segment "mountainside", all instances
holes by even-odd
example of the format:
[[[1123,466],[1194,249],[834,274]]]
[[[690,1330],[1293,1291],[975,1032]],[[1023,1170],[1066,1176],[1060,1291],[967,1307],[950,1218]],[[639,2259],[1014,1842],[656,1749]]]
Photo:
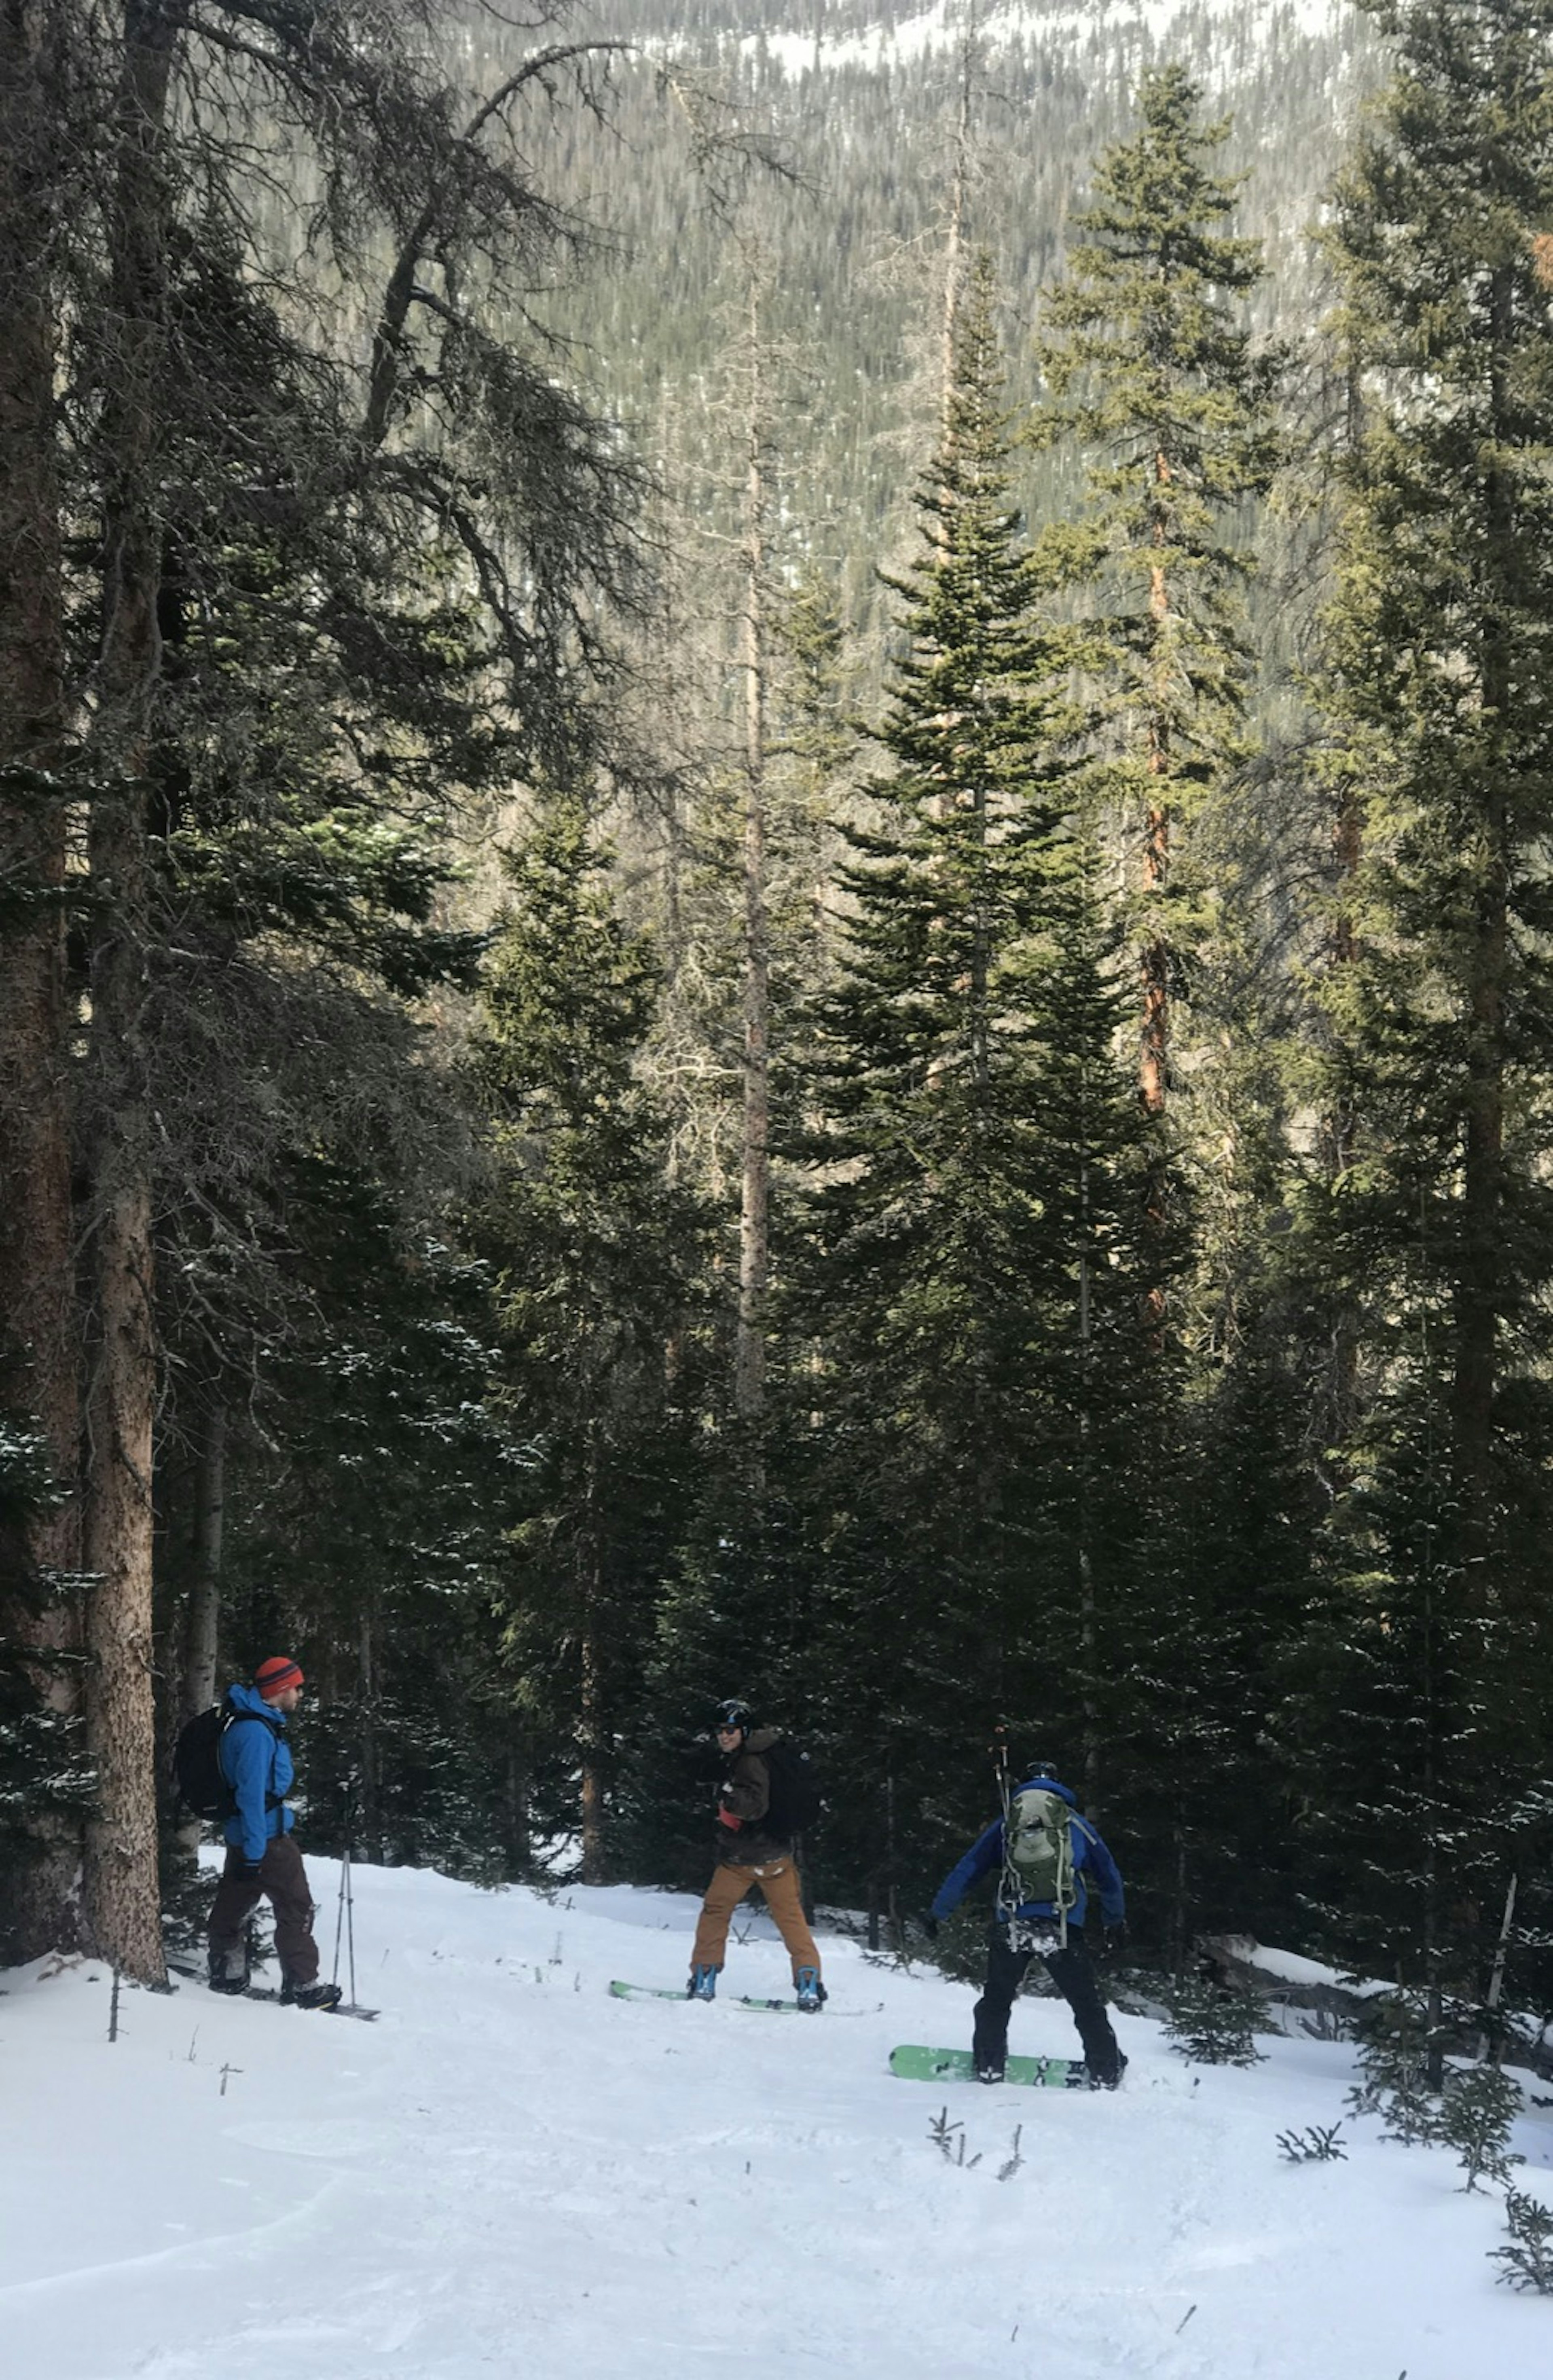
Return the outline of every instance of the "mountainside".
[[[562,319],[584,345],[576,361],[601,399],[636,426],[651,452],[704,465],[724,446],[712,419],[730,322],[753,240],[770,272],[767,328],[788,345],[790,401],[781,443],[805,531],[841,555],[872,552],[924,454],[933,410],[928,383],[913,378],[931,352],[958,122],[968,77],[969,241],[993,249],[1007,307],[1013,401],[1029,396],[1028,334],[1042,284],[1062,268],[1064,226],[1097,152],[1125,133],[1141,67],[1180,58],[1235,122],[1226,164],[1247,176],[1240,227],[1265,240],[1269,278],[1255,308],[1259,326],[1298,339],[1316,311],[1309,231],[1359,99],[1378,74],[1379,45],[1368,18],[1344,0],[1021,0],[985,9],[970,33],[965,8],[815,0],[605,0],[575,30],[636,45],[620,67],[613,128],[565,117],[547,129],[543,168],[554,185],[618,242],[617,255]],[[757,175],[733,213],[718,210],[696,162],[685,100],[691,85],[729,103],[722,129],[770,127],[800,180],[795,188]],[[515,37],[482,17],[464,35],[484,75],[507,67]],[[660,70],[673,62],[680,97],[665,96]]]

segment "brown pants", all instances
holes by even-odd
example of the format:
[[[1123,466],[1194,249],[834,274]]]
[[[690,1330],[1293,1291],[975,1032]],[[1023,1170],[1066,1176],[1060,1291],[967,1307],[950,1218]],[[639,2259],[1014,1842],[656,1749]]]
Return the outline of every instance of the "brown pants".
[[[702,1902],[692,1955],[692,1966],[722,1967],[731,1914],[754,1885],[758,1884],[790,1955],[795,1981],[801,1968],[809,1967],[819,1973],[820,1959],[803,1911],[798,1873],[793,1860],[786,1857],[754,1865],[719,1864]]]
[[[269,1839],[257,1879],[248,1880],[237,1872],[243,1864],[240,1851],[229,1847],[224,1869],[211,1912],[208,1936],[210,1972],[212,1980],[245,1976],[247,1965],[243,1934],[247,1919],[261,1898],[269,1898],[274,1913],[275,1948],[285,1980],[298,1989],[316,1982],[321,1961],[311,1930],[313,1910],[302,1859],[289,1833]]]

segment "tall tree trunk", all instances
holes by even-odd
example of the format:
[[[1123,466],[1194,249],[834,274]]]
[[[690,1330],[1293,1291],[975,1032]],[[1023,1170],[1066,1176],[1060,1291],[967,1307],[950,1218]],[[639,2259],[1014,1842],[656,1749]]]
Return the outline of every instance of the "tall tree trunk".
[[[1455,1352],[1451,1425],[1464,1567],[1474,1605],[1486,1589],[1494,1500],[1491,1466],[1503,1278],[1504,1135],[1507,1055],[1505,1020],[1509,954],[1510,818],[1504,765],[1498,755],[1498,723],[1513,716],[1520,703],[1511,674],[1508,635],[1490,601],[1483,629],[1482,710],[1490,728],[1480,808],[1478,876],[1467,957],[1467,1068],[1458,1268],[1453,1289]],[[1493,422],[1507,447],[1511,443],[1508,372],[1515,335],[1513,272],[1501,266],[1494,276],[1492,305],[1495,347],[1490,375]],[[1489,565],[1514,550],[1513,497],[1504,469],[1491,465],[1484,479]]]
[[[1361,954],[1360,927],[1356,911],[1358,875],[1364,854],[1365,805],[1361,785],[1347,775],[1339,783],[1329,829],[1335,911],[1328,935],[1325,961],[1329,980],[1339,980]],[[1323,1426],[1324,1442],[1333,1452],[1330,1466],[1317,1471],[1326,1493],[1333,1498],[1347,1477],[1342,1451],[1351,1445],[1357,1424],[1359,1332],[1353,1302],[1344,1297],[1334,1316],[1326,1368],[1328,1410]],[[1357,1116],[1353,1087],[1334,1066],[1330,1098],[1317,1123],[1316,1147],[1321,1172],[1329,1186],[1335,1188],[1347,1175],[1357,1155]],[[1349,462],[1356,461],[1361,450],[1365,419],[1362,373],[1352,360],[1345,375],[1344,447]],[[1329,1022],[1328,1037],[1338,1045],[1336,1028]]]
[[[196,1459],[192,1567],[185,1611],[176,1717],[181,1725],[208,1708],[215,1698],[219,1638],[224,1503],[226,1433],[227,1417],[224,1406],[217,1400],[204,1415]],[[196,1858],[204,1823],[196,1817],[185,1817],[175,1831],[178,1852],[190,1863]]]
[[[758,284],[752,271],[749,298],[750,378],[746,436],[745,611],[743,627],[745,683],[745,808],[743,847],[745,954],[744,1013],[744,1109],[739,1283],[734,1388],[735,1410],[744,1421],[758,1421],[764,1408],[766,1364],[764,1321],[769,1273],[770,1146],[770,969],[765,859],[768,666],[765,580],[765,400]]]
[[[1156,922],[1148,932],[1141,957],[1143,1009],[1139,1083],[1144,1106],[1151,1115],[1163,1112],[1169,1089],[1171,1029],[1169,937],[1162,922]],[[1169,882],[1172,818],[1170,793],[1171,757],[1168,710],[1161,694],[1147,721],[1147,768],[1151,782],[1144,855],[1146,913],[1156,920]],[[1149,601],[1151,630],[1157,657],[1165,638],[1170,613],[1169,582],[1162,561],[1151,569]],[[1170,485],[1173,471],[1163,449],[1155,455],[1155,484],[1162,490]],[[1161,504],[1154,517],[1153,543],[1162,549],[1169,527]],[[1165,665],[1157,658],[1157,672]]]
[[[1079,1340],[1081,1377],[1077,1473],[1077,1560],[1080,1619],[1083,1808],[1086,1815],[1098,1826],[1100,1818],[1101,1738],[1099,1620],[1093,1557],[1093,1514],[1094,1494],[1092,1432],[1093,1360],[1092,1290],[1090,1246],[1092,1229],[1087,1154],[1080,1162]]]
[[[580,1839],[582,1880],[588,1885],[604,1882],[604,1791],[601,1757],[604,1715],[597,1634],[602,1620],[603,1586],[597,1419],[589,1419],[585,1532],[580,1563],[579,1660]]]
[[[63,618],[59,508],[53,415],[56,322],[51,254],[55,207],[51,136],[57,118],[47,0],[0,0],[0,885],[17,911],[0,929],[0,1409],[37,1432],[64,1500],[0,1538],[0,1635],[37,1659],[28,1669],[41,1711],[57,1718],[76,1711],[78,1669],[59,1659],[79,1645],[79,1623],[67,1605],[48,1599],[48,1580],[80,1568],[79,1509],[75,1491],[80,1437],[79,1328],[74,1284],[67,1092],[69,1023],[62,903],[66,861],[66,808],[55,780],[64,748]],[[26,1852],[7,1864],[0,1904],[0,1958],[28,1959],[81,1940],[79,1825],[57,1812],[30,1816]]]
[[[1162,682],[1169,663],[1165,650],[1171,605],[1169,582],[1162,559],[1151,567],[1149,602],[1156,692],[1146,727],[1147,771],[1150,779],[1144,856],[1146,935],[1140,957],[1142,1011],[1139,1058],[1139,1094],[1146,1114],[1162,1120],[1170,1090],[1172,1022],[1171,1005],[1171,956],[1164,905],[1170,880],[1173,816],[1171,790],[1172,761],[1171,722]],[[1162,1139],[1154,1144],[1145,1192],[1145,1210],[1152,1230],[1162,1232],[1167,1218],[1167,1160]],[[1155,1346],[1162,1346],[1167,1296],[1158,1281],[1145,1292],[1144,1316]],[[1162,495],[1154,514],[1152,541],[1157,550],[1165,547],[1169,527]],[[1162,447],[1154,459],[1155,484],[1161,492],[1171,485],[1173,467]]]
[[[203,1419],[197,1456],[192,1577],[187,1607],[180,1704],[182,1717],[191,1718],[209,1707],[215,1697],[218,1656],[224,1514],[227,1429],[226,1407],[218,1401],[210,1407]]]
[[[940,400],[941,445],[946,455],[952,446],[955,366],[964,273],[965,224],[969,196],[971,121],[975,68],[978,55],[977,7],[969,6],[961,46],[961,84],[953,143],[953,162],[945,248],[943,294],[940,325]]]
[[[377,1637],[375,1598],[370,1596],[359,1622],[358,1647],[360,1801],[358,1827],[347,1827],[347,1833],[358,1840],[368,1860],[383,1864],[386,1855],[382,1810]]]
[[[112,243],[112,300],[118,334],[103,420],[103,619],[96,730],[98,778],[88,842],[92,890],[99,905],[91,959],[92,1113],[90,1145],[91,1254],[95,1336],[89,1388],[83,1553],[95,1581],[89,1608],[88,1741],[97,1769],[97,1799],[87,1839],[87,1908],[99,1952],[141,1981],[164,1981],[159,1915],[152,1694],[152,1431],[156,1380],[146,998],[150,907],[145,788],[160,659],[157,605],[162,557],[157,500],[159,393],[165,365],[166,114],[176,30],[164,0],[126,0]]]

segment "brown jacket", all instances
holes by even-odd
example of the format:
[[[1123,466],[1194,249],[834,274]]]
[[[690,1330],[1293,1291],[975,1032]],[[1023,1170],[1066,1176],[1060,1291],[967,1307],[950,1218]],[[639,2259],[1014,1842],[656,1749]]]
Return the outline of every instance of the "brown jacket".
[[[717,1828],[719,1863],[736,1865],[758,1865],[791,1854],[791,1840],[767,1831],[763,1824],[770,1803],[770,1773],[764,1755],[779,1739],[780,1730],[758,1728],[749,1732],[719,1792],[721,1806],[740,1821],[736,1828],[720,1820]]]

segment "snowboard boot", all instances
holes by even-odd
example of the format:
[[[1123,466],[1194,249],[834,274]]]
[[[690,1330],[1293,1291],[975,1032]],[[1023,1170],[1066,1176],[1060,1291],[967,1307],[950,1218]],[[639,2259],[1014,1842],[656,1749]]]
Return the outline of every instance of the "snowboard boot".
[[[989,2085],[1001,2084],[1005,2080],[1005,2068],[1003,2062],[987,2058],[978,2063],[975,2070],[977,2082]]]
[[[283,1984],[280,1998],[282,2005],[297,2007],[304,2010],[327,2011],[338,2006],[343,1998],[343,1988],[337,1984],[318,1983],[304,1986],[297,1986],[287,1982]]]
[[[232,1996],[240,1996],[248,1989],[248,1982],[246,1976],[223,1974],[212,1974],[209,1978],[209,1988],[217,1993]]]
[[[686,1988],[686,1996],[692,1998],[710,2002],[714,1998],[718,1970],[714,1966],[703,1965],[693,1968]]]
[[[1113,2091],[1119,2088],[1128,2064],[1126,2055],[1118,2049],[1114,2070],[1107,2074],[1096,2074],[1092,2070],[1089,2074],[1089,2087],[1093,2089],[1102,2089]]]
[[[805,2012],[819,2012],[828,1996],[816,1968],[806,1966],[797,1971],[795,1980],[797,2009]]]
[[[211,1954],[208,1976],[209,1986],[213,1992],[238,1997],[248,1989],[250,1978],[248,1965],[240,1951],[235,1954]]]

